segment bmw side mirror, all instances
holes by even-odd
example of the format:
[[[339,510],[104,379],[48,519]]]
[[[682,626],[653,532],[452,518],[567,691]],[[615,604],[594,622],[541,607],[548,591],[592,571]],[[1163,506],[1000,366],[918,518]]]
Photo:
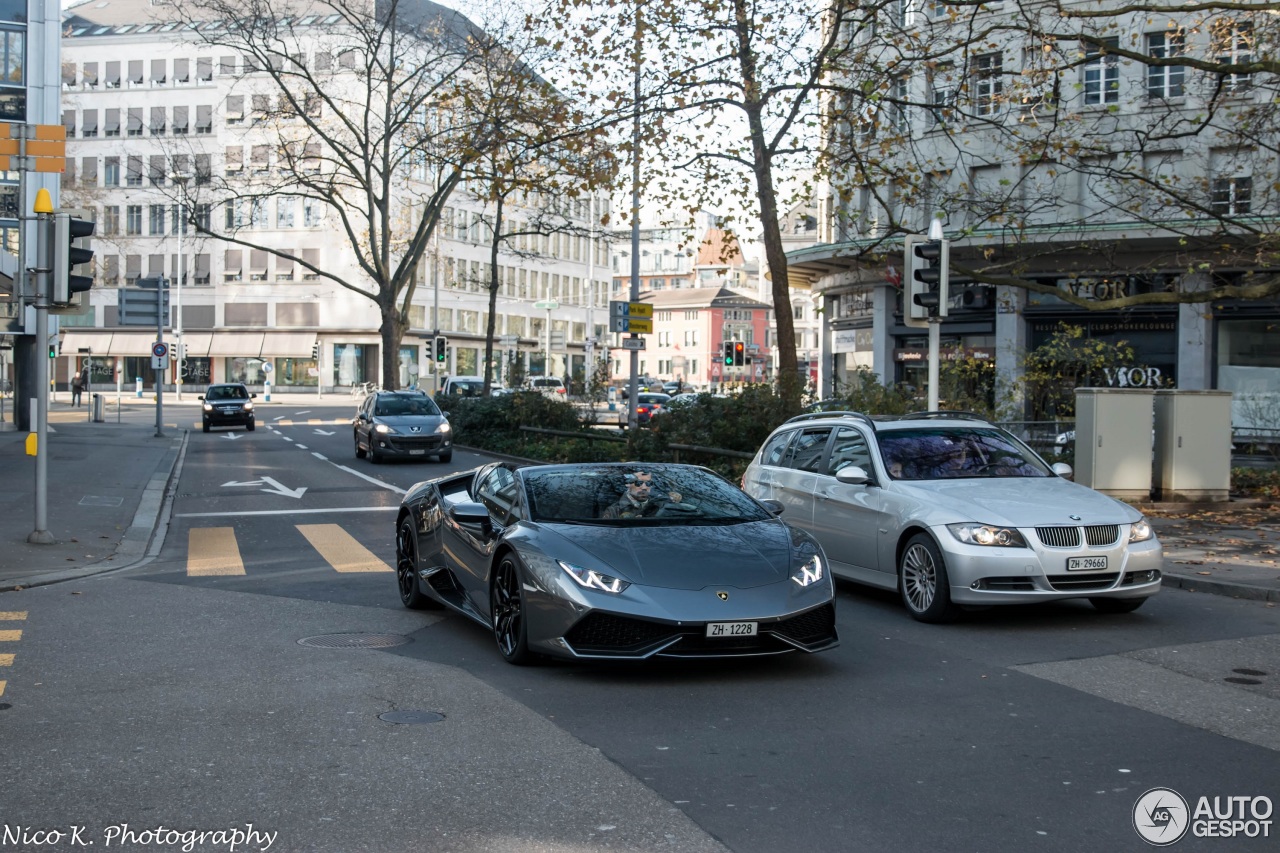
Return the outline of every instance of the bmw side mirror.
[[[770,514],[776,517],[781,515],[784,511],[785,507],[782,502],[774,499],[763,499],[759,502]]]
[[[847,465],[837,471],[835,477],[838,482],[851,485],[863,485],[868,483],[871,479],[867,472],[859,466],[853,465]]]
[[[1052,470],[1054,474],[1064,479],[1073,481],[1073,468],[1068,464],[1060,462],[1052,464]]]

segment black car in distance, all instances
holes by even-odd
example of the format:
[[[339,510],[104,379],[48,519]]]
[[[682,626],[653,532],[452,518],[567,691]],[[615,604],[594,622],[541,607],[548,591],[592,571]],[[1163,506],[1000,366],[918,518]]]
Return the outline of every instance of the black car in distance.
[[[244,384],[238,383],[211,384],[199,399],[202,403],[202,431],[208,434],[213,426],[243,426],[249,431],[255,431],[255,418],[253,401],[257,393],[251,393]]]

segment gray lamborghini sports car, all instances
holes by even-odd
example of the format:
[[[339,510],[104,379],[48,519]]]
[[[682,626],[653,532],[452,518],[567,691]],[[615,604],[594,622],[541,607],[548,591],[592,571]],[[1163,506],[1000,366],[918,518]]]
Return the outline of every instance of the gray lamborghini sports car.
[[[836,647],[834,591],[825,556],[813,536],[784,524],[778,502],[754,500],[710,470],[688,465],[631,463],[528,466],[499,461],[462,474],[418,483],[403,499],[397,518],[397,579],[402,602],[409,608],[448,606],[492,631],[503,658],[518,665],[539,654],[574,659],[640,660],[657,656],[696,658],[768,655],[795,651],[816,652]]]

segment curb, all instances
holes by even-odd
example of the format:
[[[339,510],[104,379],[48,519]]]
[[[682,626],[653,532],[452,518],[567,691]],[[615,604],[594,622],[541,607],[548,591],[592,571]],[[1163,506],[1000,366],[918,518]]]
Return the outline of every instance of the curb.
[[[1252,585],[1202,578],[1193,578],[1165,573],[1162,577],[1162,586],[1250,600],[1274,602],[1280,602],[1280,590],[1266,588]]]
[[[125,532],[112,557],[94,564],[70,570],[51,572],[17,580],[0,580],[0,592],[9,592],[74,580],[133,567],[154,555],[148,554],[148,547],[153,541],[157,528],[167,529],[167,512],[172,502],[172,494],[176,489],[175,472],[179,460],[184,454],[190,431],[183,429],[181,436],[162,457],[144,490],[130,527]],[[127,557],[127,562],[106,564],[115,557]],[[162,525],[158,523],[162,515],[166,516]]]

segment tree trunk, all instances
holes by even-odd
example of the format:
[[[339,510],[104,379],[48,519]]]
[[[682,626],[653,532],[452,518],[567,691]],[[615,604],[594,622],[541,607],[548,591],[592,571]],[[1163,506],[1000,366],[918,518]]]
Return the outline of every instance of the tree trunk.
[[[396,390],[399,386],[399,350],[405,327],[396,303],[395,294],[391,293],[387,299],[379,301],[382,319],[380,331],[382,346],[381,363],[382,367],[381,386],[387,390]]]

